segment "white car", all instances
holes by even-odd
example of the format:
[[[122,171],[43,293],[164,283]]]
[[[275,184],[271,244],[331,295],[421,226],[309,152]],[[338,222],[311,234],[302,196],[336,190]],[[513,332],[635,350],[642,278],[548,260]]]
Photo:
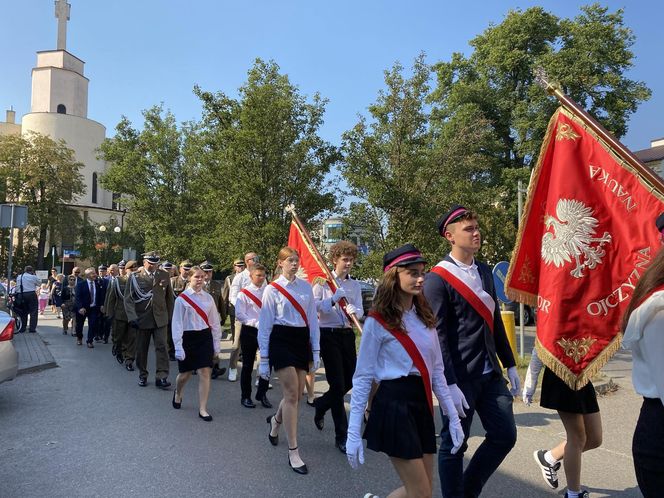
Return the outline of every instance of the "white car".
[[[14,347],[12,341],[15,330],[15,321],[10,315],[5,312],[0,311],[0,383],[16,378],[18,367],[18,354]]]

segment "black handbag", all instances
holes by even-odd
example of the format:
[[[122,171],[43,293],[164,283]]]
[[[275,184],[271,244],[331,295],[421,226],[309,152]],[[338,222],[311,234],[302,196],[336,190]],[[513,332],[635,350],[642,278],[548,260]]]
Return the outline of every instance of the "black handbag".
[[[22,280],[22,276],[21,274],[20,291],[20,292],[14,294],[14,305],[18,307],[22,307],[24,303],[23,289]]]

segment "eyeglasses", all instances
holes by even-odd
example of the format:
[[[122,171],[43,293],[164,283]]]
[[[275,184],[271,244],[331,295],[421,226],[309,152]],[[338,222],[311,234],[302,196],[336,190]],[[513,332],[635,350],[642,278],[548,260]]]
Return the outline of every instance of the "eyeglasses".
[[[80,274],[80,271],[77,271],[73,273],[76,275]]]

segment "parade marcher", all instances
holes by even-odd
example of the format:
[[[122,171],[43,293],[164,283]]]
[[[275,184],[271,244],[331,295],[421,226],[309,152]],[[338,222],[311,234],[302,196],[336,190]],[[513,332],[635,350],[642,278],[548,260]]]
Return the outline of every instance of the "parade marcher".
[[[233,264],[234,273],[230,274],[225,278],[224,285],[222,292],[222,298],[225,304],[226,310],[226,316],[228,316],[230,320],[230,330],[234,332],[235,324],[235,313],[234,304],[230,302],[230,291],[234,277],[245,269],[245,262],[241,259],[236,259]]]
[[[241,289],[245,288],[250,282],[250,270],[259,262],[259,258],[257,254],[253,252],[249,252],[244,255],[244,260],[246,268],[235,276],[232,283],[229,295],[229,301],[235,307],[237,297]],[[235,325],[231,330],[231,349],[229,361],[228,380],[232,382],[237,381],[237,363],[239,356],[240,348],[241,323],[236,321]]]
[[[664,267],[664,249],[661,248],[637,283],[623,320],[622,329],[624,333],[623,346],[632,350],[632,380],[635,392],[644,397],[632,442],[632,452],[636,476],[639,487],[645,498],[652,498],[661,496],[664,485],[664,399],[664,368],[662,362],[664,355]],[[664,215],[658,218],[658,228],[664,236]]]
[[[167,379],[169,371],[169,360],[167,350],[167,327],[172,315],[174,296],[170,279],[165,271],[157,269],[161,257],[154,252],[150,252],[143,255],[145,263],[139,272],[131,273],[128,277],[124,292],[124,303],[129,323],[137,329],[136,336],[136,365],[139,370],[139,380],[138,385],[142,387],[146,386],[148,374],[147,363],[148,351],[151,337],[154,342],[155,359],[156,363],[155,384],[157,388],[168,389],[171,384]]]
[[[75,309],[78,316],[76,322],[77,344],[82,345],[83,329],[86,318],[88,322],[88,332],[86,342],[88,348],[94,348],[93,339],[99,335],[99,329],[101,325],[100,320],[105,300],[105,288],[97,277],[96,271],[94,267],[90,267],[85,270],[85,280],[77,284],[75,295]]]
[[[344,401],[344,396],[350,391],[356,363],[356,354],[355,335],[348,315],[354,314],[359,320],[364,314],[360,284],[355,280],[350,278],[349,274],[357,257],[358,252],[355,244],[347,241],[340,241],[331,246],[328,256],[334,267],[333,275],[339,288],[333,293],[328,283],[313,285],[313,292],[319,316],[321,356],[325,365],[325,374],[329,387],[328,391],[314,401],[315,412],[314,423],[319,430],[323,430],[325,412],[331,410],[335,428],[335,445],[342,453],[346,453],[346,443],[348,424]],[[345,297],[348,303],[345,312],[340,308],[339,301]]]
[[[205,272],[204,287],[203,287],[205,291],[212,296],[220,318],[220,327],[226,319],[225,308],[222,295],[223,289],[221,282],[213,279],[214,267],[210,261],[206,260],[198,266]],[[212,380],[224,375],[227,369],[219,367],[219,360],[215,355],[211,376]]]
[[[126,262],[124,259],[117,263],[118,271],[118,276],[125,276],[125,272]]]
[[[451,252],[427,274],[424,285],[424,293],[432,308],[437,320],[437,327],[445,370],[445,375],[457,410],[462,416],[464,434],[468,436],[475,411],[480,417],[487,435],[463,471],[463,460],[467,443],[455,454],[450,451],[454,445],[450,433],[450,419],[444,415],[438,466],[443,498],[466,498],[479,496],[484,485],[516,443],[516,427],[513,412],[513,396],[519,393],[519,378],[498,305],[491,271],[487,265],[476,260],[475,256],[482,245],[477,215],[461,206],[456,205],[438,220],[438,232],[451,244]],[[511,390],[507,390],[500,363],[506,368]]]
[[[118,363],[124,364],[126,370],[130,371],[134,371],[134,363],[136,343],[136,329],[129,325],[124,303],[124,292],[128,277],[117,275],[109,285],[105,307],[106,315],[112,323],[112,338],[115,356]],[[130,273],[138,265],[135,261],[131,260],[127,262],[122,261],[122,268]]]
[[[261,354],[259,373],[265,380],[269,379],[270,366],[274,369],[282,384],[283,396],[276,413],[267,419],[270,428],[268,436],[271,444],[277,445],[280,425],[285,425],[289,451],[288,456],[289,466],[297,473],[306,475],[309,471],[299,455],[297,435],[297,422],[300,395],[304,387],[304,378],[307,371],[318,369],[320,358],[319,338],[320,334],[315,302],[311,286],[306,281],[295,277],[299,266],[299,253],[290,247],[284,247],[278,253],[278,264],[282,272],[278,278],[265,288],[259,320],[259,330],[258,337]]]
[[[69,275],[62,285],[60,298],[61,302],[62,321],[63,331],[63,335],[67,335],[69,328],[69,322],[72,322],[71,336],[76,336],[74,317],[76,312],[75,307],[75,297],[76,277],[72,275]]]
[[[26,329],[28,317],[30,317],[29,333],[36,333],[36,329],[38,320],[38,302],[37,291],[41,285],[41,279],[36,276],[32,266],[26,266],[23,273],[17,276],[14,291],[16,311],[19,315],[21,319],[21,327],[18,333],[23,333]]]
[[[108,320],[104,312],[100,316],[99,333],[98,342],[108,343],[111,331],[111,320]],[[112,278],[113,277],[109,274],[108,267],[103,264],[98,266],[98,270],[99,274],[98,279],[99,283],[104,289],[104,296],[106,294]]]
[[[447,428],[452,443],[451,454],[456,453],[464,442],[464,432],[444,374],[444,368],[436,328],[436,319],[422,292],[425,274],[425,260],[419,250],[411,244],[406,244],[386,254],[383,259],[383,278],[377,289],[372,308],[364,324],[356,370],[353,380],[350,421],[346,447],[349,462],[354,469],[365,461],[360,433],[365,408],[374,379],[380,382],[364,433],[368,448],[388,455],[403,484],[402,488],[394,491],[390,496],[432,497],[433,457],[436,451],[436,442],[432,394],[433,390],[448,421]]]
[[[189,280],[190,271],[193,265],[189,260],[185,260],[180,263],[179,270],[179,275],[171,278],[171,283],[172,287],[175,297],[176,297],[187,287]]]
[[[167,329],[167,336],[168,356],[170,361],[176,361],[175,354],[174,356],[175,351],[172,336],[171,323],[170,320]],[[176,276],[174,272],[174,266],[170,261],[165,261],[160,265],[160,269],[166,272],[168,276],[171,281],[171,286],[173,286],[173,278]]]
[[[251,386],[254,361],[258,347],[258,327],[260,310],[262,306],[262,300],[266,275],[266,268],[260,264],[255,264],[251,272],[251,283],[240,291],[236,300],[236,317],[242,325],[240,340],[243,362],[240,378],[241,388],[241,404],[247,408],[254,408],[255,404],[251,399],[252,386]],[[258,387],[256,395],[256,400],[261,402],[262,406],[266,408],[273,408],[266,395],[269,385],[268,381],[258,375]]]
[[[221,332],[221,326],[216,304],[208,293],[203,290],[204,285],[205,273],[200,267],[195,266],[191,269],[190,284],[178,297],[175,302],[172,322],[173,340],[175,345],[179,371],[176,380],[176,387],[174,391],[172,403],[173,408],[180,409],[185,385],[191,377],[193,371],[197,370],[199,381],[199,417],[205,421],[212,421],[212,417],[207,410],[207,403],[210,387],[210,377],[213,358],[220,350]]]

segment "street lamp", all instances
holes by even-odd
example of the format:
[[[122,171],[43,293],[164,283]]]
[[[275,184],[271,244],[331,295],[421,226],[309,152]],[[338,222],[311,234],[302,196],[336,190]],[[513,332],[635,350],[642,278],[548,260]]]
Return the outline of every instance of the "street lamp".
[[[108,262],[110,253],[109,250],[109,246],[111,246],[112,236],[113,234],[109,232],[107,236],[106,234],[108,227],[102,224],[98,226],[98,230],[103,234],[106,235],[107,240],[104,246],[105,251],[104,252],[105,260],[107,264]],[[120,226],[115,226],[113,229],[113,233],[120,234],[122,230]]]

